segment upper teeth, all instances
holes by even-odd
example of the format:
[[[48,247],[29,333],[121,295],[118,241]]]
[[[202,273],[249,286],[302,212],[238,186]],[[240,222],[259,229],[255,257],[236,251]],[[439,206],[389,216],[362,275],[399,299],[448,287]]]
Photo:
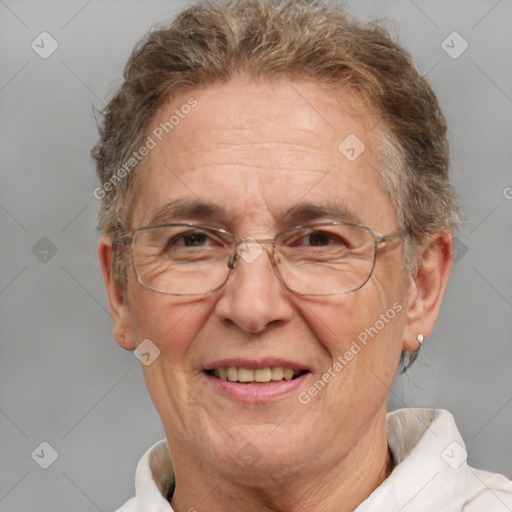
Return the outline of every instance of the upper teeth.
[[[223,380],[228,380],[232,382],[242,382],[246,383],[251,382],[255,382],[264,383],[272,381],[279,381],[283,379],[290,380],[296,375],[301,373],[290,368],[286,368],[279,366],[271,367],[257,369],[253,369],[241,367],[216,368],[214,372],[215,376]]]

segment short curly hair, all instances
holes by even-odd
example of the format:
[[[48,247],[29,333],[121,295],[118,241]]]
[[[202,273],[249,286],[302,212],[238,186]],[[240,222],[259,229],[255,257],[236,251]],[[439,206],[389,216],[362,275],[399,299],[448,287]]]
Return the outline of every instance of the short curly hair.
[[[151,122],[162,104],[177,94],[216,83],[225,83],[241,73],[260,78],[308,79],[327,85],[335,91],[352,90],[380,115],[381,154],[380,171],[382,181],[396,210],[399,226],[406,232],[405,263],[410,272],[417,264],[419,251],[435,234],[455,228],[458,218],[458,202],[449,178],[449,148],[446,122],[434,93],[427,81],[416,69],[409,54],[377,22],[367,23],[356,20],[337,4],[321,0],[200,0],[183,10],[170,24],[153,29],[135,47],[124,69],[123,82],[104,110],[99,124],[100,138],[92,151],[101,185],[96,196],[102,199],[98,229],[113,236],[126,229],[134,193],[139,162],[133,162],[133,169],[126,170],[126,163],[134,152],[143,145]],[[115,274],[122,283],[123,265],[114,257]]]

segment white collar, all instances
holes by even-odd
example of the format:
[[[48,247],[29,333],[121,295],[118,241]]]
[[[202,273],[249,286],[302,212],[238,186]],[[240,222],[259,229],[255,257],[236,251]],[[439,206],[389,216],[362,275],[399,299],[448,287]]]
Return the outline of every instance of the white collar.
[[[512,509],[512,483],[503,476],[473,469],[467,465],[465,446],[451,414],[445,410],[425,409],[401,409],[388,414],[387,419],[388,442],[396,465],[390,476],[357,508],[355,512],[428,512],[479,511],[484,510],[505,512]],[[151,447],[140,460],[136,474],[136,497],[126,504],[137,508],[122,508],[117,512],[172,512],[168,498],[174,488],[174,472],[166,441],[162,440]],[[494,505],[498,508],[487,508]]]

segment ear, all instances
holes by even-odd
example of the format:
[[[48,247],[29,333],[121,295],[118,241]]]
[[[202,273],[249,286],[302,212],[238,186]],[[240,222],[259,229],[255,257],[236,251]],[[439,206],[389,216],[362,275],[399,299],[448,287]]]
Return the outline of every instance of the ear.
[[[403,342],[403,349],[407,351],[414,351],[418,349],[419,345],[417,338],[419,334],[423,335],[424,339],[428,338],[432,332],[439,312],[446,287],[453,266],[453,246],[452,235],[447,232],[443,232],[432,240],[422,254],[418,263],[418,270],[410,279],[410,284],[405,301],[408,305],[406,316],[406,323]]]
[[[112,239],[110,236],[103,234],[100,238],[98,244],[98,255],[100,263],[107,295],[111,317],[113,322],[113,335],[117,343],[123,348],[127,350],[134,350],[136,346],[134,338],[130,314],[127,306],[126,299],[121,286],[115,279],[112,269],[113,248]]]

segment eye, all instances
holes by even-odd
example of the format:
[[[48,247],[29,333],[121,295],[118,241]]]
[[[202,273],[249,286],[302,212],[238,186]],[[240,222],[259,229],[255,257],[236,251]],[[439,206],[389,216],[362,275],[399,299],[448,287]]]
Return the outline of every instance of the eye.
[[[297,234],[299,235],[291,241],[291,246],[311,247],[329,247],[333,248],[346,247],[350,244],[348,242],[340,233],[336,233],[327,231],[314,230],[316,231],[302,232]]]
[[[314,246],[321,246],[330,245],[328,244],[336,241],[332,239],[335,238],[332,234],[324,232],[319,231],[315,231],[305,237],[306,242],[307,240],[307,245]]]
[[[169,248],[174,245],[182,246],[187,247],[202,246],[210,238],[207,233],[201,232],[191,232],[187,233],[181,234],[170,239],[166,246]]]
[[[137,232],[134,245],[134,259],[141,265],[173,263],[177,265],[186,265],[194,263],[205,263],[220,260],[226,260],[233,247],[233,240],[232,236],[219,230],[209,229],[201,226],[179,225],[165,225],[146,228]]]
[[[213,232],[209,232],[205,230],[192,229],[182,230],[172,229],[162,234],[161,239],[162,243],[161,247],[164,252],[176,254],[190,254],[194,248],[193,252],[202,254],[211,253],[218,251],[223,251],[230,247],[230,239],[222,236],[222,234]]]

